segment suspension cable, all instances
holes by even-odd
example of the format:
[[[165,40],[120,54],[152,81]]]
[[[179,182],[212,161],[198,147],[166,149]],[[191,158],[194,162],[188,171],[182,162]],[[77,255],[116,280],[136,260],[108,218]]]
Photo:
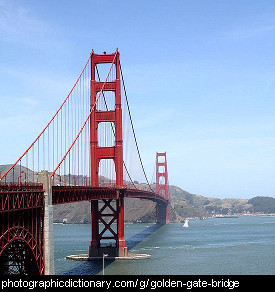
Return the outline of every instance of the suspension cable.
[[[130,108],[127,95],[124,79],[123,74],[121,67],[121,66],[120,62],[119,64],[121,75],[123,86],[126,102],[129,115],[130,119],[130,121],[133,133],[136,146],[139,158],[144,175],[147,183],[152,192],[154,192],[151,187],[146,174],[145,171],[144,167],[142,162],[140,153],[137,141],[134,128],[132,119],[131,115]]]
[[[127,173],[128,176],[131,182],[136,189],[137,189],[137,188],[132,179],[130,175],[125,162],[123,158],[123,164]],[[103,94],[104,101],[107,111],[109,111],[107,103],[104,92],[102,92],[102,96]],[[97,66],[95,66],[97,74],[99,81],[101,81],[100,78],[99,72]],[[111,123],[112,133],[113,131],[114,137],[115,135],[115,131],[113,123]]]
[[[96,104],[100,97],[100,96],[103,92],[105,85],[106,84],[110,74],[112,68],[116,58],[118,51],[116,51],[115,55],[108,73],[104,83],[103,84],[98,96],[95,101],[95,102],[91,107],[90,111],[82,127],[73,141],[71,145],[61,160],[57,166],[54,170],[49,177],[53,177],[55,173],[60,166],[63,162],[72,148],[79,137],[88,121],[89,120],[92,113],[96,108]]]
[[[46,131],[49,127],[55,118],[61,110],[66,103],[77,84],[86,68],[91,58],[91,53],[85,65],[78,78],[73,86],[71,90],[63,102],[54,115],[37,137],[27,149],[18,159],[13,165],[11,165],[9,169],[0,177],[0,182],[15,166],[25,155],[34,145],[39,139]]]

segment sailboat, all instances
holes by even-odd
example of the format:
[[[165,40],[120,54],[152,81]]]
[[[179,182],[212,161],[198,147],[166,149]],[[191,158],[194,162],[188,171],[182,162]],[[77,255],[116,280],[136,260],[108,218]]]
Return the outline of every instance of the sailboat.
[[[187,219],[185,219],[183,227],[186,228],[190,227],[189,226],[189,220]]]

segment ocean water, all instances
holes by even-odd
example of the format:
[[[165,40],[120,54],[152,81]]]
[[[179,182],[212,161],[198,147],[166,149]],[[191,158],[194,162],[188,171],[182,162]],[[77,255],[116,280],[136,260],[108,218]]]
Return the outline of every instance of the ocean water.
[[[220,218],[201,220],[194,219],[189,221],[189,228],[183,228],[182,223],[174,223],[161,226],[154,224],[133,224],[125,225],[125,236],[130,253],[146,253],[151,255],[152,259],[132,261],[105,261],[105,274],[142,275],[185,275],[262,275],[275,274],[275,217],[240,217],[238,218]],[[55,274],[85,275],[102,274],[102,262],[81,262],[66,260],[65,255],[87,253],[91,235],[91,225],[70,225],[54,224],[55,260]]]

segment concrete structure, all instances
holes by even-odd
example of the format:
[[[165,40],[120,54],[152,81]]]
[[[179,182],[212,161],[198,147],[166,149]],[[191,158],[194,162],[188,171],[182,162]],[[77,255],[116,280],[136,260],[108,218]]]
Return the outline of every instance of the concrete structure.
[[[39,182],[43,184],[44,194],[44,259],[45,269],[44,274],[47,275],[54,275],[54,252],[53,229],[53,215],[52,192],[52,185],[51,178],[49,178],[49,174],[48,171],[44,170],[38,174],[38,178]]]

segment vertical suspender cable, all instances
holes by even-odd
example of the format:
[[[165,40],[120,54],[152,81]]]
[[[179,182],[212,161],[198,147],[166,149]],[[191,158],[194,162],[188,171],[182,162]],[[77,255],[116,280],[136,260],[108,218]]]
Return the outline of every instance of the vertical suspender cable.
[[[123,86],[126,102],[129,114],[130,120],[131,125],[133,133],[136,146],[139,158],[142,168],[146,181],[151,191],[153,192],[153,191],[150,185],[147,177],[145,171],[141,158],[141,157],[135,133],[132,119],[129,104],[126,89],[125,85],[122,71],[121,67],[121,63],[120,65],[119,63],[120,69],[122,80]]]

